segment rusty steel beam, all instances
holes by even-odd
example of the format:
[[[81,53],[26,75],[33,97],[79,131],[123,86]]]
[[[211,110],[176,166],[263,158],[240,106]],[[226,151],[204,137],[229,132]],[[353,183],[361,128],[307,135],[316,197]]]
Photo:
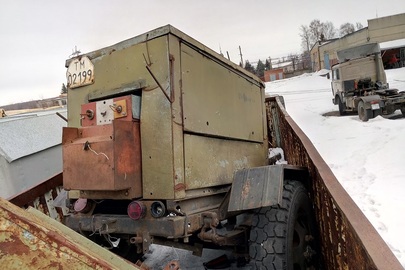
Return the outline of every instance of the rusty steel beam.
[[[314,206],[320,238],[323,263],[327,269],[398,269],[403,269],[399,262],[387,245],[352,199],[343,188],[309,139],[288,114],[281,103],[279,97],[266,98],[266,105],[268,117],[268,123],[271,130],[269,134],[269,141],[273,147],[280,147],[284,149],[285,157],[289,164],[307,167],[312,181],[309,188]]]
[[[12,197],[8,199],[11,203],[22,208],[32,207],[38,210],[48,216],[52,217],[52,218],[61,222],[63,219],[64,214],[66,214],[67,210],[64,206],[63,208],[55,207],[53,204],[55,199],[58,195],[62,189],[63,176],[62,172],[58,174],[23,192]]]
[[[57,187],[62,186],[63,179],[62,172],[58,174],[45,181],[44,181],[36,186],[27,190],[8,199],[11,203],[20,207],[25,207],[25,208],[31,204],[38,198],[42,196],[47,192],[51,190],[55,190]]]

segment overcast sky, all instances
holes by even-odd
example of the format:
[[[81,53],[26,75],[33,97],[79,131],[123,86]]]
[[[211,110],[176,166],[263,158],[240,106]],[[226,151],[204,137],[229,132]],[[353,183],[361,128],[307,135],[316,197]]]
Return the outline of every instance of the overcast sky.
[[[170,24],[218,52],[221,48],[224,53],[229,52],[232,61],[239,63],[239,54],[238,45],[242,47],[243,58],[252,62],[269,57],[273,58],[301,52],[301,41],[299,35],[300,25],[308,25],[314,19],[332,22],[336,28],[346,22],[354,23],[359,22],[366,26],[369,19],[397,14],[405,12],[405,0],[379,0],[357,1],[350,0],[330,1],[306,0],[289,1],[253,0],[248,1],[238,0],[197,1],[187,0],[117,0],[113,1],[99,0],[74,1],[16,0],[0,0],[0,105],[51,97],[59,95],[62,83],[66,83],[64,63],[76,45],[82,54],[111,45],[164,25]]]

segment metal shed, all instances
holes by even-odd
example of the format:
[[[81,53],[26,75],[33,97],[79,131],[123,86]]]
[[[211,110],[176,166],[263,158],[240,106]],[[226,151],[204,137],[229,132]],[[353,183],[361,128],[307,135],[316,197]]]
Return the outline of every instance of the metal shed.
[[[0,192],[0,197],[8,198],[29,188],[53,176],[62,170],[62,156],[61,139],[62,129],[67,123],[55,113],[59,112],[62,115],[66,116],[66,107],[56,109],[1,118],[0,123],[0,183],[1,187]]]

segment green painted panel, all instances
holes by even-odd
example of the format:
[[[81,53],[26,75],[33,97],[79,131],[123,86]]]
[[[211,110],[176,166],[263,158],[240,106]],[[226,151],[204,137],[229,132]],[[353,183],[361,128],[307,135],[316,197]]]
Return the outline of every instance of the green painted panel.
[[[184,127],[186,131],[259,142],[263,142],[265,135],[265,130],[262,119],[264,104],[262,97],[262,89],[249,81],[221,65],[217,60],[215,61],[184,44],[181,44],[181,53],[183,96]]]
[[[228,140],[191,135],[184,135],[185,164],[186,186],[188,190],[219,185],[228,184],[232,182],[234,173],[241,169],[266,165],[266,154],[267,150],[265,145],[257,143]]]

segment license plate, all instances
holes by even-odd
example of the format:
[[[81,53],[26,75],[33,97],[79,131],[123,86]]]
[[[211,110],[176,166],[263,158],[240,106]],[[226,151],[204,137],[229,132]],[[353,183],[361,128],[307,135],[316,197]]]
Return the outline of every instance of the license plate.
[[[67,86],[71,89],[75,88],[94,83],[94,66],[90,60],[87,56],[82,56],[81,58],[77,58],[71,61],[68,67],[66,75],[67,77]]]
[[[376,104],[371,104],[371,109],[374,110],[380,109],[380,107],[378,103]]]

